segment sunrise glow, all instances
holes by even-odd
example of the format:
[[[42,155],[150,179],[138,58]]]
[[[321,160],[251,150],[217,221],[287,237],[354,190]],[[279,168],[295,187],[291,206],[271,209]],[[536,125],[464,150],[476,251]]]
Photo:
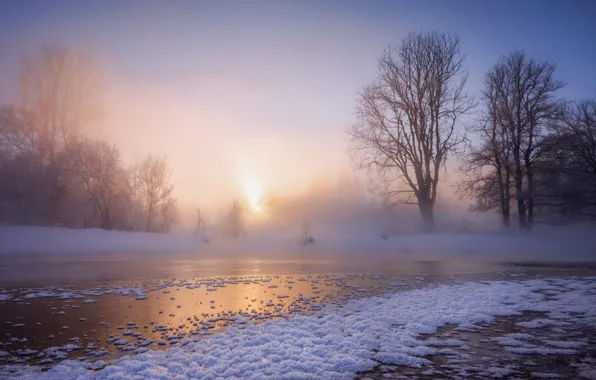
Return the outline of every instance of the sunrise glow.
[[[250,208],[253,213],[258,214],[261,212],[261,206],[262,188],[261,184],[258,180],[254,179],[250,179],[244,181],[242,185],[243,191]]]

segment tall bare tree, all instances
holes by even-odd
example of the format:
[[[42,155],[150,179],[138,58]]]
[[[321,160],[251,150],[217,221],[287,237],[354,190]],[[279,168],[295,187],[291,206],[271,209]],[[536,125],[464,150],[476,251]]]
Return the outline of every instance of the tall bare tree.
[[[564,83],[554,78],[555,67],[552,63],[535,61],[522,52],[515,52],[503,58],[492,70],[492,74],[503,78],[496,90],[499,98],[500,115],[510,137],[510,147],[513,158],[515,186],[515,195],[520,228],[528,231],[532,228],[534,217],[534,164],[538,157],[540,142],[544,135],[546,125],[556,118],[561,104],[554,96],[555,92],[563,87]]]
[[[485,113],[486,117],[474,130],[479,133],[481,144],[471,149],[466,156],[462,168],[468,176],[464,182],[469,192],[476,195],[480,205],[484,202],[486,209],[496,205],[490,203],[490,196],[497,196],[504,224],[508,227],[509,205],[513,199],[517,206],[518,222],[520,229],[531,230],[534,221],[536,193],[535,172],[537,163],[546,150],[541,147],[549,140],[549,125],[560,118],[563,104],[555,97],[555,92],[565,85],[554,78],[555,65],[546,62],[539,62],[526,56],[523,52],[514,52],[502,58],[487,74],[484,93]]]
[[[473,100],[464,91],[467,75],[458,37],[454,34],[431,32],[427,33],[412,33],[402,40],[399,46],[387,49],[379,62],[379,75],[376,81],[364,88],[358,96],[357,122],[348,132],[352,140],[351,159],[354,166],[375,171],[381,179],[380,195],[389,203],[404,203],[417,205],[428,228],[434,228],[434,209],[441,172],[449,154],[463,141],[463,131],[458,130],[458,122],[473,106]]]
[[[503,120],[502,106],[499,89],[503,86],[504,74],[502,70],[488,72],[485,78],[485,87],[482,94],[482,98],[484,106],[484,113],[481,119],[470,127],[471,132],[477,134],[481,145],[470,147],[463,158],[461,168],[463,175],[459,185],[459,191],[464,195],[470,195],[474,197],[476,202],[472,209],[481,212],[496,208],[500,211],[503,224],[507,229],[510,225],[511,184],[513,180],[512,169],[512,156],[511,135]]]

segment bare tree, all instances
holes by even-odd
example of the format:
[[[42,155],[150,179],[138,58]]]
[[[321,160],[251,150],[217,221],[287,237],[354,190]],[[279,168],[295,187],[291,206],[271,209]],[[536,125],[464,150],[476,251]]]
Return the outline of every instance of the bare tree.
[[[204,229],[206,225],[206,220],[205,213],[201,208],[197,208],[197,214],[195,230],[193,234],[193,235],[197,236],[202,234]]]
[[[17,208],[23,207],[34,210],[37,217],[33,218],[35,224],[67,225],[69,204],[73,189],[66,171],[69,158],[64,154],[67,143],[101,116],[101,107],[102,79],[89,56],[55,46],[49,45],[42,48],[37,54],[25,57],[22,71],[19,77],[19,98],[13,105],[3,108],[0,125],[0,138],[11,159],[23,165],[29,165],[32,170],[21,172],[20,177],[14,180],[24,185],[43,180],[43,186],[38,183],[34,189],[21,188],[21,195],[15,194],[14,201],[18,202]],[[26,176],[35,176],[39,180],[33,181]]]
[[[512,198],[511,192],[512,176],[512,156],[511,135],[503,120],[502,107],[499,90],[503,86],[504,72],[500,70],[488,72],[485,79],[485,88],[482,95],[485,110],[482,118],[470,128],[471,132],[477,134],[481,142],[479,146],[471,146],[464,156],[462,162],[461,169],[463,176],[458,189],[462,195],[468,195],[475,198],[476,204],[471,208],[475,211],[484,212],[494,208],[498,208],[502,217],[502,223],[507,229],[510,225],[510,205]]]
[[[90,200],[95,206],[100,218],[101,224],[101,228],[110,229],[114,227],[115,218],[114,214],[118,212],[117,207],[123,205],[118,205],[116,202],[120,192],[124,191],[123,186],[125,174],[121,166],[118,148],[100,140],[81,139],[79,138],[68,143],[72,146],[73,158],[73,168],[76,174],[81,181]]]
[[[60,149],[64,147],[68,141],[101,117],[102,112],[100,98],[103,92],[103,83],[101,75],[88,55],[52,45],[48,45],[43,47],[37,55],[25,57],[23,70],[19,78],[20,96],[18,111],[21,121],[16,139],[12,140],[21,150],[33,150],[50,163]]]
[[[170,232],[172,228],[179,220],[179,215],[177,205],[177,199],[170,195],[167,197],[166,201],[161,204],[158,209],[159,211],[158,216],[157,231],[166,233]]]
[[[310,231],[310,226],[309,222],[305,219],[303,219],[302,225],[302,229],[300,239],[300,244],[305,245],[312,244],[314,243],[314,239]]]
[[[570,136],[568,147],[572,155],[579,161],[581,166],[575,168],[576,170],[596,176],[596,100],[585,100],[567,106],[564,115],[564,122],[558,129],[559,134]],[[596,187],[596,178],[592,176],[591,186]]]
[[[229,236],[235,238],[246,236],[246,231],[245,227],[244,214],[242,207],[239,201],[235,200],[232,204],[229,210],[227,217],[227,227]]]
[[[502,59],[492,70],[492,74],[503,77],[496,90],[499,101],[500,114],[510,139],[510,147],[513,158],[513,167],[515,186],[515,195],[520,228],[530,230],[532,226],[534,217],[534,164],[538,157],[540,142],[544,135],[544,127],[551,121],[555,119],[560,108],[560,104],[554,97],[554,93],[563,87],[564,83],[554,78],[555,65],[547,62],[538,62],[528,57],[522,52],[515,52]]]
[[[172,226],[168,223],[174,222],[176,218],[172,217],[175,206],[175,200],[172,195],[173,191],[173,186],[170,182],[171,173],[165,158],[159,158],[153,155],[149,155],[136,163],[132,171],[134,178],[136,189],[144,205],[145,215],[145,231],[159,231],[166,232]]]
[[[379,76],[375,82],[365,87],[359,95],[357,113],[358,121],[348,132],[353,144],[351,151],[352,164],[356,167],[376,171],[382,182],[380,194],[388,203],[404,203],[417,205],[428,228],[434,228],[434,205],[436,200],[441,168],[445,163],[449,154],[463,141],[463,133],[458,132],[458,122],[473,106],[473,101],[464,91],[467,76],[464,66],[464,57],[460,49],[460,39],[454,34],[431,32],[422,34],[414,33],[407,36],[398,47],[388,49],[379,62]]]
[[[596,100],[590,100],[571,103],[566,106],[560,120],[553,124],[552,132],[543,142],[540,147],[541,152],[539,158],[535,164],[536,194],[536,205],[547,212],[555,212],[562,220],[585,219],[596,219]]]
[[[497,197],[504,225],[509,226],[509,203],[513,198],[517,206],[518,222],[520,229],[531,230],[534,220],[536,192],[535,173],[537,163],[546,150],[541,147],[550,139],[548,126],[560,117],[562,103],[553,94],[565,85],[554,78],[555,66],[547,62],[539,62],[527,57],[523,52],[514,52],[502,58],[487,74],[484,93],[485,119],[473,130],[479,134],[481,142],[480,146],[471,148],[464,159],[462,168],[468,177],[462,182],[468,193],[476,195],[481,210],[494,207],[496,202],[491,203],[491,197]]]

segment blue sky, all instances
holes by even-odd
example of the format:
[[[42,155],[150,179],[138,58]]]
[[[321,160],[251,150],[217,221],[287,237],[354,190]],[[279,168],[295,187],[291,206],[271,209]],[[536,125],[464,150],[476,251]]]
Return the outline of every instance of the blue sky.
[[[596,1],[234,1],[45,1],[3,0],[0,4],[0,99],[7,101],[13,94],[22,54],[32,52],[43,43],[55,43],[90,52],[105,72],[117,100],[111,102],[124,107],[123,98],[135,100],[133,106],[155,112],[155,116],[140,118],[120,110],[106,122],[104,135],[117,141],[133,156],[153,149],[168,155],[175,166],[183,167],[193,153],[203,145],[207,145],[204,159],[211,159],[220,152],[240,149],[227,143],[232,135],[237,145],[246,147],[240,157],[221,159],[220,167],[233,167],[254,157],[256,171],[275,173],[276,169],[262,169],[279,150],[292,153],[293,161],[306,163],[321,175],[346,166],[344,129],[353,122],[354,100],[359,89],[375,77],[377,59],[386,47],[411,31],[438,30],[456,32],[461,38],[469,72],[469,93],[480,91],[484,74],[503,54],[521,49],[538,59],[557,63],[557,76],[568,84],[562,95],[569,98],[596,98]],[[144,139],[140,142],[121,131],[124,122],[143,126]],[[192,193],[202,190],[187,168],[177,178]],[[176,115],[176,121],[146,122],[158,119],[156,104],[168,104],[167,109],[159,114]],[[318,152],[330,146],[325,156]]]

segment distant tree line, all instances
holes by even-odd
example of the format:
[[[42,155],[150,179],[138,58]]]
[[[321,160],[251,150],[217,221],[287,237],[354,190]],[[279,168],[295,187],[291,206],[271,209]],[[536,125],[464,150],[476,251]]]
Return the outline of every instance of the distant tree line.
[[[470,125],[464,126],[463,119],[479,108],[477,102],[464,91],[467,75],[459,39],[454,33],[411,33],[395,47],[389,47],[379,61],[377,79],[358,94],[357,121],[347,132],[353,143],[350,154],[353,167],[369,170],[377,178],[376,195],[389,204],[417,204],[425,224],[431,229],[435,228],[434,211],[440,180],[444,175],[445,164],[449,155],[460,155],[462,178],[458,186],[460,195],[474,199],[472,210],[482,212],[498,210],[505,228],[514,223],[522,230],[530,230],[537,219],[547,222],[596,219],[596,100],[570,101],[557,97],[557,92],[566,85],[555,77],[555,65],[534,60],[522,52],[515,52],[503,57],[487,74],[480,100],[481,117]]]
[[[87,127],[102,120],[101,100],[103,81],[91,58],[86,55],[55,46],[45,46],[36,56],[26,57],[18,83],[18,101],[0,107],[0,223],[7,224],[92,228],[168,232],[177,220],[176,201],[170,181],[170,171],[166,159],[150,155],[127,167],[121,160],[119,149],[114,145],[102,140],[89,137]]]

